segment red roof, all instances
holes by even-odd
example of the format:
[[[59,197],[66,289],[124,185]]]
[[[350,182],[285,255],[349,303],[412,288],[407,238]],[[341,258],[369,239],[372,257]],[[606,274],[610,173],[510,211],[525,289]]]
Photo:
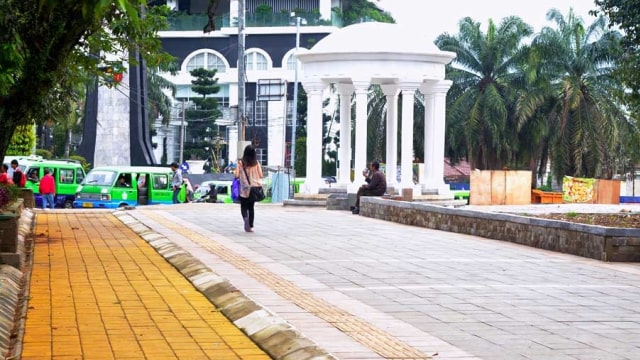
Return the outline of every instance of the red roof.
[[[470,176],[470,166],[467,161],[463,160],[452,166],[451,163],[448,159],[444,159],[444,176],[447,177],[466,176]]]

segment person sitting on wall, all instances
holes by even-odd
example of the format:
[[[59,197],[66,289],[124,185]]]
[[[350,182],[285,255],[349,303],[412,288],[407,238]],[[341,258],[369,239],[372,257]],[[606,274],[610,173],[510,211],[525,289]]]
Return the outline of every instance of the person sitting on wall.
[[[369,169],[364,169],[363,174],[367,183],[361,186],[358,191],[356,195],[356,202],[354,207],[352,211],[353,214],[359,214],[360,196],[382,196],[386,191],[386,179],[383,173],[379,169],[379,161],[374,161],[370,164]]]

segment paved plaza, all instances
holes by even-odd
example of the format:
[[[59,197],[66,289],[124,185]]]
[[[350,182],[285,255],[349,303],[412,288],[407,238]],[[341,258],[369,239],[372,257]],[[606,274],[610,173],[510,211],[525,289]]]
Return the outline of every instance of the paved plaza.
[[[149,206],[125,211],[127,215],[181,247],[269,311],[291,324],[308,338],[339,359],[354,360],[377,359],[576,359],[640,359],[640,264],[608,263],[477,237],[402,225],[320,208],[259,204],[256,208],[255,233],[244,233],[238,204],[183,204],[173,206]],[[119,242],[124,240],[116,237],[104,241]]]

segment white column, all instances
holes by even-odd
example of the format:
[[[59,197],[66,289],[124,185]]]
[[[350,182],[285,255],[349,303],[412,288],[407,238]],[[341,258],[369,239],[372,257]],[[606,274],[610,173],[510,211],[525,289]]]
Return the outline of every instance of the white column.
[[[353,84],[355,88],[356,116],[355,143],[355,152],[354,175],[353,187],[357,190],[358,187],[365,183],[362,172],[367,166],[367,120],[368,90],[370,86],[370,81],[354,81]]]
[[[95,148],[94,153],[94,159],[87,159],[95,166],[131,166],[131,150],[130,135],[131,131],[130,116],[130,104],[129,94],[119,89],[129,89],[130,77],[128,72],[124,72],[122,81],[119,88],[112,88],[102,85],[98,87],[98,104],[96,118],[97,123]],[[108,60],[116,59],[116,55],[108,54]],[[129,65],[124,63],[125,68]]]
[[[268,166],[277,167],[277,168],[285,166],[285,160],[284,162],[286,140],[285,136],[286,132],[286,111],[286,102],[281,100],[269,102],[269,106],[267,108],[267,117],[269,120],[269,125],[267,129],[268,157]]]
[[[355,88],[350,84],[340,83],[335,85],[340,97],[340,138],[339,142],[340,146],[339,153],[339,164],[338,185],[346,187],[351,184],[350,174],[351,166],[351,156],[352,152],[351,147],[351,97]]]
[[[425,132],[424,136],[425,172],[425,179],[422,188],[427,191],[437,191],[438,194],[446,194],[450,193],[449,186],[444,183],[444,163],[445,141],[446,105],[446,94],[452,83],[449,79],[440,81],[427,81],[420,88],[425,97]]]
[[[230,8],[229,19],[231,24],[233,21],[233,19],[237,19],[238,17],[238,10],[239,6],[238,4],[238,0],[231,0],[230,3]],[[235,93],[230,91],[229,93]],[[186,10],[184,9],[179,9],[182,10]]]
[[[306,193],[310,193],[317,194],[321,185],[322,165],[322,142],[323,130],[322,117],[323,113],[322,100],[322,94],[326,86],[323,82],[302,82],[307,94],[307,137],[306,160],[306,180],[303,188]]]
[[[413,161],[414,157],[413,144],[414,108],[414,100],[415,92],[419,85],[420,84],[405,84],[407,83],[399,85],[402,92],[402,105],[401,144],[401,175],[400,188],[414,188],[413,177]]]
[[[382,90],[386,97],[387,105],[386,132],[386,157],[385,161],[386,165],[386,173],[387,187],[392,187],[398,190],[397,171],[397,152],[398,126],[397,101],[399,93],[399,87],[395,84],[381,85]]]
[[[332,1],[330,0],[320,0],[319,3],[319,12],[322,20],[331,20],[332,12]]]

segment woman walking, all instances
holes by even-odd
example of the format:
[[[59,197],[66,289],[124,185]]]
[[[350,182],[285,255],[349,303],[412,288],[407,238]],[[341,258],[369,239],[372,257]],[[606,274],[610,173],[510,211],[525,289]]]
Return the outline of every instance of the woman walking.
[[[238,161],[235,173],[235,177],[240,180],[240,192],[239,197],[241,208],[241,212],[244,222],[244,230],[247,232],[253,232],[254,220],[254,207],[255,201],[250,198],[251,187],[261,187],[262,185],[261,181],[263,174],[260,166],[257,160],[255,148],[251,145],[248,145],[244,150],[242,159]]]

